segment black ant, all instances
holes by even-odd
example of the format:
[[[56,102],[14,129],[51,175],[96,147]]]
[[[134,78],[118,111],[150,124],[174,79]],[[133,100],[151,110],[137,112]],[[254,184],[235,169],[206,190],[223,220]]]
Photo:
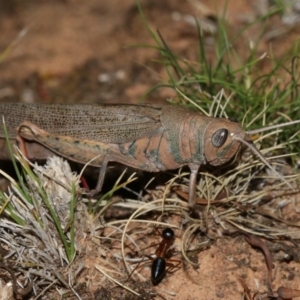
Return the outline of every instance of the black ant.
[[[167,271],[170,271],[178,267],[181,261],[169,259],[170,255],[169,251],[175,239],[174,231],[170,228],[166,228],[161,232],[162,241],[158,244],[158,248],[156,249],[155,254],[156,258],[146,255],[144,255],[152,261],[151,272],[151,279],[154,286],[160,283],[164,277]],[[139,266],[140,262],[130,274],[128,280],[135,269]]]
[[[171,260],[167,258],[169,249],[173,243],[175,239],[175,235],[173,230],[170,228],[165,228],[162,232],[161,237],[162,235],[162,239],[155,252],[156,257],[155,259],[151,258],[153,260],[151,270],[151,277],[153,285],[156,285],[161,282],[166,272],[171,270],[177,267],[182,262],[175,260]],[[167,265],[170,268],[166,269]]]
[[[164,277],[167,271],[171,271],[173,269],[178,267],[181,262],[177,260],[172,260],[168,258],[170,255],[168,252],[173,243],[175,239],[175,235],[173,230],[170,228],[166,228],[162,231],[161,235],[162,239],[160,243],[159,242],[158,247],[155,252],[156,258],[154,259],[150,256],[146,255],[151,261],[152,259],[151,274],[151,278],[153,285],[155,285],[159,284]]]

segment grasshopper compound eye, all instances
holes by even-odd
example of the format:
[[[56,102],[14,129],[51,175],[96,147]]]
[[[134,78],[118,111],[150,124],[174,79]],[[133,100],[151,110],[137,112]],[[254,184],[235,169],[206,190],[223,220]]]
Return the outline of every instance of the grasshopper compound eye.
[[[245,133],[243,129],[239,124],[224,118],[222,119],[217,119],[213,118],[210,122],[206,129],[204,133],[204,153],[206,162],[213,166],[218,166],[227,162],[234,158],[238,152],[239,148],[241,147],[241,143],[235,139],[237,138],[244,139]]]
[[[212,142],[213,147],[219,148],[223,146],[227,139],[228,135],[228,130],[223,128],[218,130],[212,135],[211,143]]]

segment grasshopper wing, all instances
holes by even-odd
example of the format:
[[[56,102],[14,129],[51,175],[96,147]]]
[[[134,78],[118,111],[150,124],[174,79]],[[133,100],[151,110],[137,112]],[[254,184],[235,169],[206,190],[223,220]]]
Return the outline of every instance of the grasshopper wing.
[[[42,104],[4,103],[0,103],[0,115],[5,116],[6,125],[8,129],[11,138],[15,138],[15,130],[23,121],[29,121],[44,130],[57,135],[74,137],[80,139],[99,141],[105,143],[124,143],[131,142],[144,137],[150,137],[156,133],[163,131],[162,125],[160,121],[161,113],[161,107],[153,105],[126,105],[116,104],[112,105],[80,104],[73,105],[55,104],[46,105]],[[4,135],[0,125],[0,137]]]

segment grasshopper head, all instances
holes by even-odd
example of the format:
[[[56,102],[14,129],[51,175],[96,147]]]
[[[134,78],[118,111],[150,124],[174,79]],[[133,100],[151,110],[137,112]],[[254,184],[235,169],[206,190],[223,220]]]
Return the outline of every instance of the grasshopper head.
[[[215,166],[221,165],[229,161],[237,155],[241,147],[241,142],[238,140],[246,140],[250,141],[250,138],[242,128],[239,123],[233,120],[223,118],[219,119],[216,118],[209,124],[205,131],[204,138],[204,152],[207,162],[212,165]]]
[[[204,136],[204,154],[208,163],[212,165],[217,166],[227,162],[237,155],[242,144],[246,146],[271,170],[293,190],[293,186],[281,175],[276,171],[253,144],[250,135],[260,133],[266,131],[300,123],[300,120],[290,121],[285,123],[273,125],[259,129],[248,131],[245,132],[239,124],[233,120],[221,119],[213,119],[206,128]]]

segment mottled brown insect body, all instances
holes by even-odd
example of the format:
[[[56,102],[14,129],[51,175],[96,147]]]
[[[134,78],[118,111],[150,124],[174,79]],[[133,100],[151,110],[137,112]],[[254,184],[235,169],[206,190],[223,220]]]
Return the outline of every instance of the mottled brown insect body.
[[[238,123],[227,119],[209,117],[180,107],[168,105],[123,105],[119,104],[111,105],[57,105],[6,103],[0,103],[0,115],[4,116],[11,141],[21,136],[25,142],[24,149],[30,159],[45,159],[53,152],[74,161],[85,164],[92,159],[91,165],[101,167],[96,192],[100,191],[102,186],[108,162],[114,161],[135,168],[151,172],[155,172],[176,169],[187,164],[191,170],[189,198],[189,205],[194,206],[196,178],[200,165],[209,163],[214,166],[222,165],[234,158],[241,148],[241,144],[251,142],[250,138]],[[1,124],[0,131],[0,160],[9,158],[8,154],[4,147],[5,141],[3,129]]]

